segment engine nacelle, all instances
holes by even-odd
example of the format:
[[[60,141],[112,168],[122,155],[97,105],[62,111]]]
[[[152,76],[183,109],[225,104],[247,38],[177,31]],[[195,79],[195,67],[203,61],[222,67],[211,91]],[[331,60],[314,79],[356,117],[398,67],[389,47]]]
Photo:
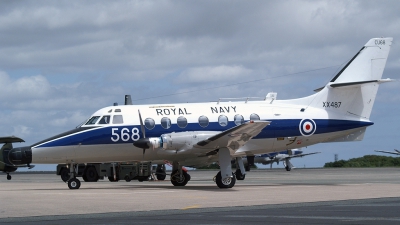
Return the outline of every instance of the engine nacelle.
[[[153,149],[161,148],[164,150],[177,150],[190,149],[194,145],[201,141],[202,141],[219,133],[220,132],[208,131],[191,131],[187,132],[169,133],[161,135],[161,137],[157,138],[149,138],[149,140],[150,144]]]
[[[0,171],[8,173],[10,172],[14,172],[18,167],[31,164],[32,159],[32,152],[30,147],[26,147],[14,148],[13,147],[12,143],[17,142],[24,142],[23,140],[17,137],[12,136],[10,137],[0,137],[0,143],[4,143],[0,150]]]

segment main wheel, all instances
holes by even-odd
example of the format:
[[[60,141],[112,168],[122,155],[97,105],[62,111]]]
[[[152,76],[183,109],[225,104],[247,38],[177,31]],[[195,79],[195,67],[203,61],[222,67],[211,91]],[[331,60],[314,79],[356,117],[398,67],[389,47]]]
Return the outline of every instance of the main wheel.
[[[235,173],[236,179],[239,180],[244,180],[245,178],[245,174],[242,174],[240,169],[237,169]]]
[[[171,173],[171,183],[175,186],[185,186],[191,178],[190,175],[186,173],[188,172],[182,171],[182,175],[184,175],[181,177],[179,172],[180,171],[176,170]]]
[[[157,179],[158,180],[165,180],[166,176],[165,174],[158,174],[156,175]]]
[[[94,166],[90,166],[85,169],[85,173],[86,179],[85,181],[90,182],[97,182],[99,178],[95,167]]]
[[[218,187],[221,188],[231,188],[235,185],[236,179],[233,173],[232,172],[232,177],[228,177],[224,179],[222,179],[221,172],[218,172],[217,176],[216,177],[216,182]]]
[[[81,184],[79,180],[77,178],[73,178],[68,181],[68,185],[69,189],[79,189]]]
[[[245,170],[246,172],[250,171],[250,166],[248,165],[245,166]]]
[[[291,171],[291,168],[288,166],[285,167],[286,171]]]
[[[7,180],[11,180],[12,179],[11,175],[7,174]]]
[[[69,171],[66,167],[63,167],[60,172],[60,175],[63,182],[67,182],[69,179],[70,178]]]

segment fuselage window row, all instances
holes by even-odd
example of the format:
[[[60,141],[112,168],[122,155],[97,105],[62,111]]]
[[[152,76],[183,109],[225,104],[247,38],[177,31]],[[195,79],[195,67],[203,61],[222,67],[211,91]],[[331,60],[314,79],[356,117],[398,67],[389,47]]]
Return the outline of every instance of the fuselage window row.
[[[177,126],[182,129],[186,127],[188,124],[187,118],[183,116],[181,116],[177,118]],[[146,118],[144,122],[145,127],[149,130],[150,130],[154,129],[155,125],[155,123],[154,119],[150,118]],[[228,117],[224,115],[220,115],[218,118],[218,122],[220,126],[224,127],[228,125],[229,121]],[[161,126],[165,129],[169,129],[171,126],[171,119],[167,117],[163,117],[161,120]],[[198,121],[200,126],[204,128],[208,126],[209,124],[209,119],[205,116],[204,115],[199,117]],[[238,114],[234,116],[234,122],[236,125],[240,125],[244,123],[244,118],[242,115]],[[254,113],[250,115],[250,120],[260,120],[260,117],[256,114]],[[109,115],[108,118],[104,118],[106,121],[109,120]]]

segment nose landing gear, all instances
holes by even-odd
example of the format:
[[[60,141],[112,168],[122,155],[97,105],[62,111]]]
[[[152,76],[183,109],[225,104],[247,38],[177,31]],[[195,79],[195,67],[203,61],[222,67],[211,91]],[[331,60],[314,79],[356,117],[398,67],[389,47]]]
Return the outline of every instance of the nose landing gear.
[[[81,182],[77,179],[75,175],[78,168],[78,166],[73,164],[72,162],[70,165],[70,171],[69,175],[70,177],[68,181],[68,185],[69,189],[79,189],[81,184]]]

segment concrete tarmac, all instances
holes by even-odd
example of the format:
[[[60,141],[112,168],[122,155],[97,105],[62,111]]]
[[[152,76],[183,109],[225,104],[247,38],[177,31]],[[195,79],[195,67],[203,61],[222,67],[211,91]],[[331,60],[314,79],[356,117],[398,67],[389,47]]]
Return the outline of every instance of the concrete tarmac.
[[[256,223],[319,224],[371,224],[400,223],[400,216],[397,215],[400,208],[400,168],[359,168],[355,169],[295,169],[289,172],[281,169],[249,171],[244,181],[237,181],[233,189],[219,189],[212,180],[217,171],[190,171],[191,180],[186,187],[174,187],[169,181],[129,182],[121,181],[117,182],[101,181],[93,183],[82,182],[80,190],[70,190],[60,177],[52,174],[40,174],[14,173],[12,181],[7,181],[5,176],[0,176],[0,223],[21,224],[67,224],[71,223],[92,224],[125,224],[129,223],[144,224],[153,223],[174,224],[242,224],[246,222]]]

